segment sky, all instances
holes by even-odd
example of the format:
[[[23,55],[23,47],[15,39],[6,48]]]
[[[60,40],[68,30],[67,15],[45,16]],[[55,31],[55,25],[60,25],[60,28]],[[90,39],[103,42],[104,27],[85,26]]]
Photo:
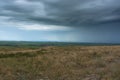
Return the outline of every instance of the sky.
[[[115,43],[120,43],[120,4],[119,6],[120,0],[0,0],[0,40],[19,41],[49,41],[68,42],[88,42]]]

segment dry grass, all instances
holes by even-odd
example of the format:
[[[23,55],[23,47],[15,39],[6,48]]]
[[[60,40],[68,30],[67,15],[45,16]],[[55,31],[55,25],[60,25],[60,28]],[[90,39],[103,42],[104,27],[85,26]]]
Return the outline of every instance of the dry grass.
[[[120,80],[120,46],[77,46],[58,47],[54,47],[50,46],[52,47],[43,47],[39,49],[33,50],[25,49],[15,49],[11,50],[10,48],[6,50],[8,51],[2,50],[0,52],[0,80]]]

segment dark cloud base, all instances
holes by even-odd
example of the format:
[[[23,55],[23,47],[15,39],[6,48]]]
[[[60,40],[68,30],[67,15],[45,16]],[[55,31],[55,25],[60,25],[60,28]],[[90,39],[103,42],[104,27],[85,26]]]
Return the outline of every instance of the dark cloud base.
[[[41,23],[53,25],[58,25],[71,26],[75,27],[76,25],[77,27],[84,26],[94,26],[102,24],[107,24],[111,23],[113,24],[117,22],[120,22],[120,9],[119,0],[99,0],[91,0],[93,1],[87,0],[51,0],[11,0],[1,0],[0,3],[1,4],[0,9],[0,16],[3,16],[10,17],[10,20],[17,21],[23,21],[27,23],[30,22],[41,24]]]

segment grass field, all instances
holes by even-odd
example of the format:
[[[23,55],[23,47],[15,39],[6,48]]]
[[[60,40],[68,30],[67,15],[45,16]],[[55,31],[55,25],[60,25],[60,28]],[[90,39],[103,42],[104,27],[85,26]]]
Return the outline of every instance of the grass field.
[[[120,80],[120,46],[53,46],[39,47],[33,48],[25,47],[11,47],[1,46],[0,49],[0,80]]]

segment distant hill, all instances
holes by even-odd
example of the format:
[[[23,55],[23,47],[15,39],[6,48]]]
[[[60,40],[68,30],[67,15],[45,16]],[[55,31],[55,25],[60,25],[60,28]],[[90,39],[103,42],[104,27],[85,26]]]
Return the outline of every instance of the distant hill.
[[[0,41],[0,46],[69,46],[67,45],[71,46],[69,45],[74,46],[74,45],[83,46],[105,46],[103,45],[107,46],[108,44],[108,46],[113,45],[111,46],[116,45],[120,45],[120,44],[114,43],[90,43],[80,42],[82,43],[74,42],[39,42],[35,41],[37,42],[27,41]]]

